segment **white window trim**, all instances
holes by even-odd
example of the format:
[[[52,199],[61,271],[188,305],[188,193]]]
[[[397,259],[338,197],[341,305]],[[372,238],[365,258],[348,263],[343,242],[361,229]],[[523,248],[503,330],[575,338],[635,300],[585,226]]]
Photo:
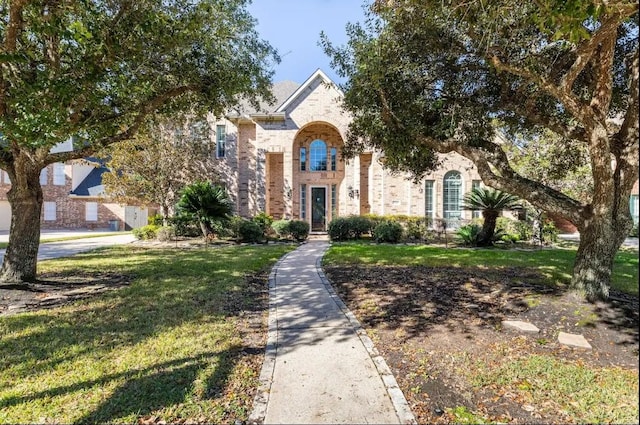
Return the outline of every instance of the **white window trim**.
[[[98,206],[97,202],[86,202],[85,205],[85,220],[88,222],[97,222],[98,220]]]
[[[43,201],[43,208],[44,212],[43,215],[44,221],[55,221],[57,218],[57,207],[56,202],[49,201],[45,201],[44,203]]]
[[[64,163],[54,163],[53,170],[53,184],[58,186],[62,186],[66,184],[66,180],[65,167]]]
[[[40,173],[40,185],[43,186],[47,185],[48,183],[48,168],[46,167],[42,169]]]

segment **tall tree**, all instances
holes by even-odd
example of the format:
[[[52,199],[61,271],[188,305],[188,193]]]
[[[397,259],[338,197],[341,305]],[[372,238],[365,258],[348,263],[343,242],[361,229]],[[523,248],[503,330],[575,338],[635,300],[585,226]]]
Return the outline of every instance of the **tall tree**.
[[[346,154],[371,147],[385,151],[385,165],[420,177],[437,165],[436,153],[456,152],[474,161],[485,184],[525,199],[535,206],[568,219],[576,225],[582,235],[573,270],[572,285],[591,299],[608,297],[614,257],[632,225],[629,209],[629,195],[638,173],[638,2],[623,0],[526,1],[504,0],[468,2],[455,0],[380,0],[373,5],[374,11],[366,25],[348,25],[350,39],[346,47],[335,47],[324,37],[323,44],[339,73],[349,79],[344,85],[344,108],[353,115]],[[582,201],[539,181],[518,173],[509,160],[504,143],[518,143],[518,136],[533,140],[547,131],[554,133],[559,144],[577,143],[587,149],[594,188]],[[507,137],[496,137],[498,130]]]
[[[0,273],[0,281],[25,281],[35,279],[42,203],[42,190],[37,176],[47,164],[90,156],[99,149],[132,138],[149,114],[193,108],[199,111],[209,110],[218,115],[244,97],[256,105],[259,97],[270,98],[269,89],[272,72],[266,69],[279,59],[274,49],[256,35],[254,20],[246,10],[247,0],[12,0],[0,2],[0,131],[3,137],[0,147],[0,167],[9,174],[13,185],[7,196],[13,210],[9,242]],[[50,149],[58,143],[73,137],[75,151],[51,153]]]
[[[134,201],[158,205],[165,223],[168,217],[173,214],[175,205],[183,188],[187,185],[203,179],[218,180],[215,142],[211,136],[211,128],[206,118],[198,118],[192,115],[182,115],[177,117],[156,117],[146,123],[143,127],[132,139],[113,145],[106,149],[104,155],[108,160],[106,165],[112,172],[103,174],[106,195],[116,201],[123,203]]]

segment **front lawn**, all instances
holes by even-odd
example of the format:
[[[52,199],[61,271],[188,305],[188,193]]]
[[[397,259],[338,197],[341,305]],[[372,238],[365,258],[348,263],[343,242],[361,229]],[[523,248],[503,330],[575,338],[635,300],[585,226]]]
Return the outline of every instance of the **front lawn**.
[[[639,344],[638,279],[638,252],[621,252],[617,255],[613,283],[615,298],[607,302],[590,303],[567,289],[575,250],[557,249],[531,250],[444,248],[430,246],[380,245],[353,242],[333,244],[323,261],[324,271],[340,296],[362,324],[391,369],[419,423],[638,423],[638,348]],[[583,335],[592,349],[574,348],[559,341],[560,332]],[[521,320],[539,327],[539,332],[523,332],[507,328],[503,320]]]
[[[0,317],[0,423],[127,423],[165,421],[188,421],[214,423],[233,423],[236,419],[247,420],[262,360],[265,331],[263,317],[266,300],[266,276],[277,259],[295,247],[281,245],[180,250],[172,249],[148,249],[132,246],[105,249],[69,258],[46,261],[39,264],[39,271],[43,279],[76,281],[78,276],[104,276],[104,282],[130,280],[128,286],[64,306],[51,309]]]
[[[379,245],[363,242],[333,244],[331,249],[324,258],[323,263],[329,265],[352,264],[375,265],[420,265],[434,267],[446,266],[482,268],[521,267],[539,271],[547,279],[539,283],[566,285],[570,281],[576,251],[572,249],[541,249],[525,250],[503,249],[444,248],[426,245]],[[619,251],[616,257],[611,288],[631,294],[638,295],[638,251]]]

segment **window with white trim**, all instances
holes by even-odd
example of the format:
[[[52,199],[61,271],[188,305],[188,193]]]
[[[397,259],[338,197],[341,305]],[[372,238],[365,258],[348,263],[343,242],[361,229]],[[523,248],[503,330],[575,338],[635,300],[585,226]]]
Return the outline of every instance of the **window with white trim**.
[[[638,195],[631,195],[630,198],[630,211],[633,221],[634,225],[639,223],[639,199]]]
[[[46,167],[42,169],[40,173],[40,185],[42,186],[47,185],[48,181],[48,167],[47,169]]]
[[[445,174],[443,181],[443,218],[448,221],[448,227],[453,228],[457,226],[462,216],[463,181],[461,174],[457,171],[450,171]]]
[[[481,187],[482,180],[472,180],[472,190]],[[479,210],[472,210],[472,218],[480,218],[482,212]]]
[[[425,216],[431,220],[431,223],[433,223],[434,215],[434,204],[435,206],[434,197],[434,180],[425,180]]]
[[[98,206],[97,202],[87,202],[85,205],[85,213],[86,221],[89,221],[94,222],[98,220]]]
[[[225,157],[226,153],[226,127],[223,125],[216,125],[216,155],[219,159]]]
[[[300,218],[303,220],[307,219],[306,218],[306,209],[307,211],[306,204],[306,184],[302,184],[301,186],[300,197]]]
[[[53,184],[56,185],[65,185],[66,181],[65,171],[65,167],[64,163],[54,163],[53,166]]]
[[[310,148],[310,153],[309,157],[310,163],[309,171],[327,171],[327,146],[325,142],[319,139],[316,139],[311,143]]]
[[[56,219],[56,202],[46,201],[44,202],[43,203],[43,208],[44,212],[43,216],[45,221],[55,221]]]

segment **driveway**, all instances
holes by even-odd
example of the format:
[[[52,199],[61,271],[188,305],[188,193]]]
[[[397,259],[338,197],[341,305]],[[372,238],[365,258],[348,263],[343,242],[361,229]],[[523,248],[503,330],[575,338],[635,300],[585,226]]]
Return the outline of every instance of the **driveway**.
[[[122,233],[121,235],[105,236],[99,236],[102,232],[72,231],[74,232],[43,232],[41,236],[42,239],[85,235],[90,234],[94,234],[97,236],[93,238],[80,239],[56,242],[41,243],[39,247],[38,260],[43,260],[69,256],[103,247],[134,242],[135,238],[131,233]],[[0,249],[0,263],[4,260],[5,249]],[[4,234],[0,236],[0,242],[8,240],[8,235]]]

